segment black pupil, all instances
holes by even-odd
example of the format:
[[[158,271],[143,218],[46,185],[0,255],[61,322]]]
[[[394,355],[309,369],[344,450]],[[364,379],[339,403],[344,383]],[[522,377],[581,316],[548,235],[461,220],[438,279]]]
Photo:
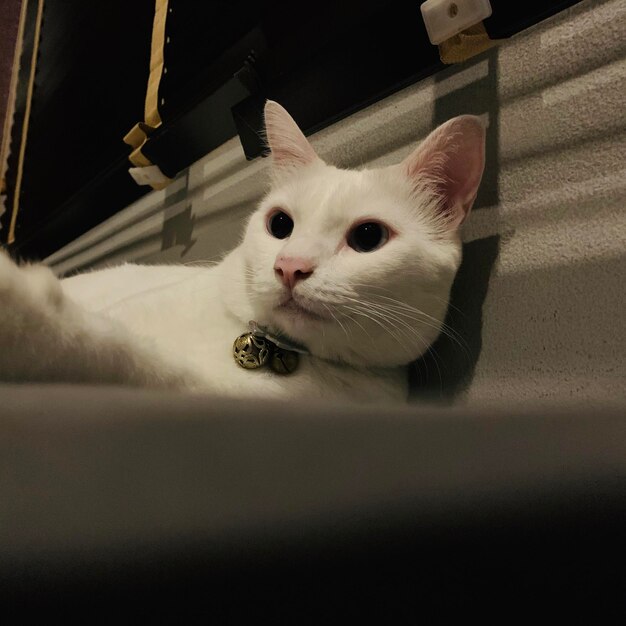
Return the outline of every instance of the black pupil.
[[[289,236],[293,229],[293,221],[285,212],[280,211],[274,214],[273,214],[269,221],[269,230],[273,236],[279,239],[283,239]]]
[[[349,243],[356,251],[370,251],[379,246],[383,238],[383,231],[381,225],[376,223],[365,223],[356,227],[352,232],[349,239]]]

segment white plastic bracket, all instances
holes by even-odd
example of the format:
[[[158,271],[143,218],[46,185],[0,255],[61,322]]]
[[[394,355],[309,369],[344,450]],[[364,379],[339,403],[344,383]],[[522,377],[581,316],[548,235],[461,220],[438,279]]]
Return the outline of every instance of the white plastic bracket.
[[[153,165],[151,166],[129,168],[129,173],[138,185],[165,185],[170,182],[169,177],[165,176],[157,165]]]
[[[421,4],[421,12],[431,44],[437,45],[489,17],[492,13],[491,5],[489,0],[428,0]]]

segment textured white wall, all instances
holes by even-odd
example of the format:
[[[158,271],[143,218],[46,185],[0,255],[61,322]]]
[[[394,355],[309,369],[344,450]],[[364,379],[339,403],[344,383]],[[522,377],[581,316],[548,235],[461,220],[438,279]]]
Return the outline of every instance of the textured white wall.
[[[626,1],[621,0],[587,1],[503,43],[499,48],[406,89],[311,137],[319,155],[343,167],[395,163],[435,126],[456,114],[471,112],[485,115],[489,121],[487,173],[473,215],[464,232],[465,259],[456,287],[449,321],[462,337],[460,344],[443,339],[435,345],[435,353],[415,367],[416,395],[481,403],[600,398],[626,402],[625,256],[626,244],[626,36]],[[264,190],[266,162],[245,162],[238,140],[234,138],[197,163],[166,190],[151,194],[47,259],[59,273],[127,260],[176,263],[216,258],[236,244],[245,219]]]

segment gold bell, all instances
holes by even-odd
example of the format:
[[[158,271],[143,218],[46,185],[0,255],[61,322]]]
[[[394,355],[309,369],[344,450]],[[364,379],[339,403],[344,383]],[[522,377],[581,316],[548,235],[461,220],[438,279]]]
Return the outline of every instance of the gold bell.
[[[276,373],[285,375],[293,372],[297,369],[299,361],[299,356],[296,352],[276,347],[275,346],[270,358],[270,368]]]
[[[249,332],[238,336],[233,345],[233,355],[236,362],[242,367],[246,369],[256,369],[264,366],[270,357],[271,349],[269,342],[263,338],[254,335]]]

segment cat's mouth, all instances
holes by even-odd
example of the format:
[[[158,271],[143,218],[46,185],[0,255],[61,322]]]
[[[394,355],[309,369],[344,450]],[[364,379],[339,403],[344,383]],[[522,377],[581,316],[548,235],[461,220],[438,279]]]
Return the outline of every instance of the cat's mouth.
[[[284,313],[303,319],[307,319],[313,321],[328,321],[330,317],[313,308],[308,302],[304,303],[296,301],[293,297],[289,297],[288,299],[277,306],[276,311]]]

